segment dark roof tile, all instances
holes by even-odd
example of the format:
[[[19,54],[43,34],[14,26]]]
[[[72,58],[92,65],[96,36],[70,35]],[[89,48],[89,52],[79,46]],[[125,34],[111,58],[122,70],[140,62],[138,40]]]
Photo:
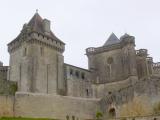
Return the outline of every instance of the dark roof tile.
[[[114,33],[112,33],[103,46],[106,46],[114,44],[121,42],[120,41]]]
[[[32,28],[30,29],[34,31],[45,35],[45,32],[43,28],[43,20],[41,16],[37,13],[35,13],[35,14],[28,23],[27,25]],[[51,37],[51,38],[64,44],[61,40],[57,38],[51,30],[50,30],[49,34],[48,34],[45,36]]]

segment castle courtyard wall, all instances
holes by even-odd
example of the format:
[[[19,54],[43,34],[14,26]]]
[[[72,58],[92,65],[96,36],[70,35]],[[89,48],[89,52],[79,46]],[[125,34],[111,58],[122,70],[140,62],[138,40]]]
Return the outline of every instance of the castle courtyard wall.
[[[17,92],[15,98],[15,116],[18,117],[23,117],[42,118],[51,118],[66,119],[66,116],[69,116],[71,120],[74,115],[75,119],[91,119],[95,117],[96,112],[99,108],[98,107],[98,103],[99,99],[80,98],[71,97],[65,96],[53,95],[41,94],[25,93]]]
[[[114,92],[100,99],[90,98],[74,97],[68,96],[64,96],[53,94],[32,93],[22,92],[16,92],[15,98],[14,96],[5,96],[1,95],[0,98],[0,116],[13,116],[20,117],[43,118],[51,118],[66,119],[66,116],[69,116],[71,120],[72,119],[75,118],[75,120],[78,118],[79,120],[84,119],[91,119],[95,118],[96,112],[101,110],[106,117],[110,115],[108,114],[110,110],[110,109],[114,108],[116,113],[116,117],[122,117],[127,115],[130,116],[135,116],[137,113],[141,115],[145,115],[152,114],[155,103],[159,103],[160,102],[159,77],[151,77],[153,78],[149,79],[142,80],[132,86],[132,85],[126,88],[121,89],[120,91]],[[153,93],[155,94],[150,94]]]

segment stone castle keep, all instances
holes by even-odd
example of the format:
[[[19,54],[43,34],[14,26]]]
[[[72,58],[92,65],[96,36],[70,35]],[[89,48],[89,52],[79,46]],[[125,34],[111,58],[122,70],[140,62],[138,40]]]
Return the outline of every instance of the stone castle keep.
[[[135,37],[125,34],[119,39],[113,32],[103,46],[95,48],[96,47],[90,47],[86,49],[86,54],[88,58],[88,70],[64,63],[64,58],[63,53],[65,50],[65,43],[56,37],[50,28],[50,21],[46,19],[42,19],[38,13],[36,13],[26,25],[25,23],[19,35],[12,41],[8,45],[8,50],[10,57],[9,66],[4,66],[1,61],[0,66],[0,116],[7,116],[36,117],[65,119],[68,117],[73,120],[84,119],[90,119],[95,118],[97,110],[103,113],[104,117],[117,117],[130,116],[131,114],[124,110],[129,106],[132,110],[131,104],[135,105],[133,101],[144,101],[140,104],[142,108],[144,103],[145,109],[140,111],[141,115],[152,114],[152,109],[155,103],[160,102],[160,63],[154,63],[152,57],[149,57],[147,49],[135,50]],[[15,95],[13,91],[16,91]]]

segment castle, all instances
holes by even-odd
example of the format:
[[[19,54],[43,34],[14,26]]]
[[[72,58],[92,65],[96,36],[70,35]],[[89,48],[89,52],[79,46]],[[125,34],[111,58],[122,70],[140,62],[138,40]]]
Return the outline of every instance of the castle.
[[[42,19],[38,13],[36,13],[26,25],[25,23],[19,35],[12,41],[8,45],[8,50],[10,57],[9,66],[3,66],[2,61],[0,64],[0,79],[1,87],[0,92],[6,89],[4,86],[16,83],[17,89],[15,95],[11,96],[7,96],[7,102],[9,109],[8,114],[12,116],[33,117],[40,117],[65,119],[66,117],[74,119],[86,119],[95,118],[96,111],[101,111],[105,116],[116,117],[121,116],[122,107],[138,97],[147,102],[150,108],[152,107],[154,103],[159,102],[160,96],[160,63],[154,63],[152,57],[149,57],[147,49],[135,50],[135,37],[125,34],[119,39],[113,32],[106,42],[101,46],[96,48],[92,47],[86,49],[86,54],[88,58],[88,70],[64,63],[64,58],[63,53],[65,50],[65,43],[56,37],[50,28],[50,21],[46,19]],[[0,101],[2,101],[4,96],[0,96]],[[2,115],[4,111],[0,111],[0,115]]]

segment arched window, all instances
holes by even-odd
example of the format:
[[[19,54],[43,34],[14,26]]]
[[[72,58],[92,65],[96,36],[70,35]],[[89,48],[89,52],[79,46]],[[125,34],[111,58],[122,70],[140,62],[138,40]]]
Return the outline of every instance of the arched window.
[[[70,69],[70,76],[74,75],[73,74],[73,69]]]
[[[69,115],[67,115],[66,118],[66,120],[69,120]]]
[[[75,120],[75,116],[72,116],[72,120]]]
[[[115,108],[111,108],[110,110],[109,108],[109,117],[111,118],[115,118],[116,117],[116,113]]]
[[[75,74],[78,79],[79,77],[79,71],[75,71],[77,72]]]
[[[81,73],[81,77],[84,81],[85,77],[85,74],[83,73]]]

